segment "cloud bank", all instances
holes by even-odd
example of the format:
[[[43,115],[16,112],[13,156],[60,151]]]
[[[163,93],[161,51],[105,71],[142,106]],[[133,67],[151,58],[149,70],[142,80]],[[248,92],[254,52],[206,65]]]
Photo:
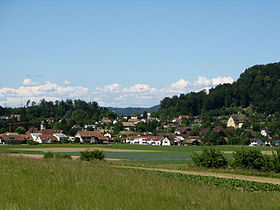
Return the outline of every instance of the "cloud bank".
[[[24,79],[22,85],[17,88],[11,88],[5,87],[0,89],[0,106],[18,106],[25,105],[26,101],[29,100],[37,102],[44,98],[45,100],[50,101],[70,99],[82,99],[88,101],[97,101],[102,106],[107,106],[126,107],[130,106],[139,107],[146,107],[158,104],[164,97],[182,94],[183,93],[185,94],[192,91],[199,91],[205,89],[207,90],[220,84],[231,83],[234,81],[231,77],[220,77],[209,79],[200,75],[196,81],[188,81],[184,79],[181,79],[165,87],[158,88],[145,84],[139,83],[131,86],[125,87],[117,83],[109,84],[102,87],[97,87],[93,90],[89,90],[87,87],[77,86],[72,86],[70,81],[66,80],[61,83],[64,85],[59,85],[48,81],[41,83],[28,78]]]

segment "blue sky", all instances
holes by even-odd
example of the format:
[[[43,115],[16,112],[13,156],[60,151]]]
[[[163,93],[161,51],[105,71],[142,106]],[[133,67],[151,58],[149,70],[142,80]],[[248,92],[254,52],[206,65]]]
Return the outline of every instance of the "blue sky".
[[[280,48],[279,44],[280,30],[279,24],[280,18],[280,1],[198,1],[157,1],[153,0],[145,1],[82,1],[50,0],[46,1],[34,0],[16,1],[0,0],[0,106],[19,106],[26,103],[28,99],[38,101],[43,98],[50,100],[57,100],[69,98],[75,99],[79,98],[89,101],[96,101],[103,106],[116,106],[120,107],[135,106],[147,107],[158,104],[164,97],[212,87],[218,84],[235,81],[245,69],[253,65],[279,62]]]

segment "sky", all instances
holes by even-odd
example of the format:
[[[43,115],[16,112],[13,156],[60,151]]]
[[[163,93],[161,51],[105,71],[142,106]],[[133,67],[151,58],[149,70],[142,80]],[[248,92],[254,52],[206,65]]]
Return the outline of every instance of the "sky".
[[[40,0],[0,0],[0,106],[7,107],[16,107],[25,105],[27,100],[38,102],[43,98],[49,100],[82,99],[88,101],[97,101],[100,106],[129,107],[148,107],[159,104],[163,98],[195,91],[206,90],[219,84],[230,83],[237,80],[239,76],[245,69],[257,64],[263,64],[279,62],[280,50],[280,12],[280,1],[260,0],[238,0],[234,1],[224,0],[177,0],[167,1],[163,0],[115,1],[106,0],[102,1]]]

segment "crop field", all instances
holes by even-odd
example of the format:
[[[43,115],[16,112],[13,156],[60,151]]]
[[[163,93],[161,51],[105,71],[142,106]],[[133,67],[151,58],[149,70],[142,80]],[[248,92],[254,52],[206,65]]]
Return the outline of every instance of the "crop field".
[[[24,153],[25,154],[43,154],[48,151],[58,153],[64,153],[69,154],[73,156],[79,156],[81,151],[89,149],[98,149],[103,150],[106,158],[123,161],[122,162],[127,165],[137,165],[141,166],[143,165],[159,167],[176,167],[183,167],[192,162],[191,158],[196,152],[200,152],[206,147],[202,146],[192,146],[188,147],[184,146],[163,146],[141,145],[120,144],[106,145],[93,145],[71,144],[43,144],[41,145],[0,145],[0,152]],[[226,158],[230,159],[234,158],[232,152],[245,148],[240,146],[215,146],[214,148],[218,150],[223,152]],[[264,147],[258,147],[254,149],[260,150],[266,154],[271,154],[271,151],[276,148]]]
[[[0,198],[0,209],[200,209],[280,209],[279,196],[280,185],[243,181],[237,181],[230,179],[224,179],[212,177],[205,177],[164,172],[160,172],[118,168],[113,167],[106,161],[100,161],[86,162],[78,160],[42,159],[33,159],[13,157],[2,154],[0,157],[0,185],[1,189]]]

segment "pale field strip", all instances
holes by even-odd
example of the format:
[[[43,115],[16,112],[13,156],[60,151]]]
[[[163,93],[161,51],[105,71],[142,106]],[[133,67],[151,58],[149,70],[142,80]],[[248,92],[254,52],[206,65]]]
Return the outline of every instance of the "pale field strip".
[[[21,148],[11,149],[13,150],[30,151],[50,152],[78,152],[88,150],[99,150],[113,152],[131,152],[148,153],[153,152],[158,153],[162,153],[162,151],[156,150],[137,150],[119,149],[115,149],[107,148],[95,147],[77,148],[64,148],[55,147],[51,148]]]

